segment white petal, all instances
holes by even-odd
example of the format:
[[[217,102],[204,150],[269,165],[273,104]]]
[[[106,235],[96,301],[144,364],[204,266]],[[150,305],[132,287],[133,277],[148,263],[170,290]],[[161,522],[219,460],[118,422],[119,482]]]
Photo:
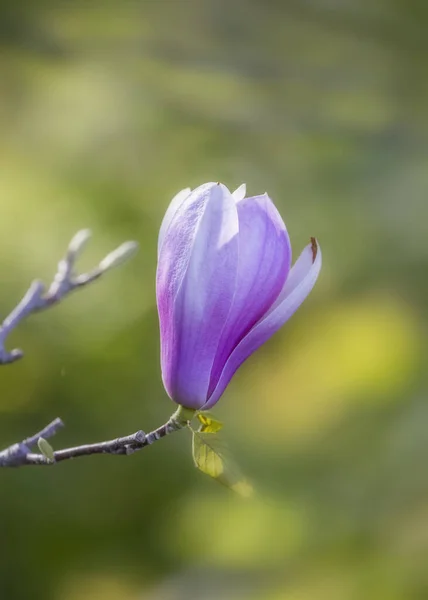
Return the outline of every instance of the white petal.
[[[246,185],[247,184],[243,183],[232,193],[233,199],[234,197],[235,202],[238,202],[244,199],[246,195]]]
[[[159,233],[158,240],[158,257],[166,233],[172,220],[176,213],[178,209],[191,192],[191,188],[185,188],[176,194],[173,198],[166,212],[162,221]]]

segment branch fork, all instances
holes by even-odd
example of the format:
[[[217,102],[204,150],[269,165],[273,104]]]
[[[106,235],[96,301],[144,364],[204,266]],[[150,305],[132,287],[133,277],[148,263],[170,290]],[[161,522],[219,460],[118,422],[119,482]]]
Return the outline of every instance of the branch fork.
[[[65,255],[58,264],[57,272],[47,290],[42,282],[38,280],[33,281],[22,299],[0,325],[0,366],[10,364],[23,357],[23,351],[17,348],[8,351],[5,346],[7,338],[22,320],[31,314],[55,305],[73,291],[82,288],[98,279],[107,271],[121,264],[135,254],[139,245],[133,241],[127,241],[105,256],[96,267],[87,273],[75,274],[75,262],[91,236],[90,230],[86,229],[78,232],[70,241]],[[162,426],[146,435],[143,431],[139,430],[133,434],[111,440],[54,451],[47,440],[55,435],[64,424],[58,417],[36,434],[13,445],[0,452],[0,467],[17,467],[27,465],[51,465],[64,460],[92,454],[109,454],[128,455],[185,426],[188,422],[183,419],[183,414],[179,411]],[[33,452],[32,449],[37,444],[40,453]]]
[[[87,229],[78,232],[70,242],[65,256],[58,264],[57,272],[46,292],[43,282],[36,280],[32,282],[24,297],[0,325],[0,365],[10,364],[22,358],[23,351],[17,348],[10,351],[6,350],[5,343],[8,336],[24,318],[33,313],[46,309],[60,301],[71,292],[87,285],[96,280],[108,270],[120,264],[135,254],[138,248],[137,242],[131,241],[126,242],[107,255],[92,271],[78,275],[74,272],[76,260],[91,236],[91,231]]]

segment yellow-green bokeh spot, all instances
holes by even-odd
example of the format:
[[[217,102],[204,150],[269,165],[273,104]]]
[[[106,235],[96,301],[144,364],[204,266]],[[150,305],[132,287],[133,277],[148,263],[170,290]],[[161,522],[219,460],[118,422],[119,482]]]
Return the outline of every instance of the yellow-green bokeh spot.
[[[302,319],[291,325],[287,335],[278,336],[273,352],[261,352],[250,368],[244,367],[241,378],[243,393],[251,410],[246,413],[246,435],[257,435],[265,444],[282,446],[284,442],[299,441],[311,438],[322,430],[327,430],[348,412],[363,404],[375,406],[388,402],[408,386],[420,363],[422,337],[416,316],[404,302],[387,293],[378,293],[325,307],[308,319]]]
[[[163,543],[168,544],[171,551],[188,561],[198,561],[201,557],[214,567],[226,567],[227,569],[276,568],[283,572],[284,566],[305,547],[311,534],[311,525],[307,512],[307,507],[299,501],[293,501],[284,495],[278,496],[267,495],[261,490],[251,498],[245,502],[236,494],[229,494],[207,489],[205,494],[200,490],[195,489],[177,505],[177,510],[164,521]],[[202,533],[209,528],[209,543]]]

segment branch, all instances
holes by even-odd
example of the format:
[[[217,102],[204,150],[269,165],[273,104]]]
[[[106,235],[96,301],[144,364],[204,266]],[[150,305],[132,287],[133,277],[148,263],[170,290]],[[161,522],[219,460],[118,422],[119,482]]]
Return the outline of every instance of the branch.
[[[88,273],[77,275],[74,271],[75,262],[91,235],[90,230],[80,230],[72,239],[69,245],[65,256],[58,264],[57,272],[47,291],[41,281],[33,281],[25,295],[19,303],[6,318],[0,326],[0,365],[10,364],[21,358],[24,353],[19,349],[14,349],[9,352],[5,349],[5,343],[8,336],[15,327],[26,317],[32,313],[46,309],[57,303],[74,290],[84,287],[97,279],[108,270],[120,264],[134,254],[138,248],[138,244],[132,241],[126,242],[107,255],[98,266]]]
[[[0,467],[16,467],[28,465],[38,465],[49,466],[68,459],[97,454],[129,455],[149,445],[171,433],[186,427],[196,411],[179,406],[177,410],[165,424],[147,434],[140,430],[132,434],[111,440],[54,451],[47,439],[53,437],[64,425],[61,419],[56,419],[32,436],[12,445],[0,452]],[[4,346],[7,337],[16,326],[29,314],[48,308],[57,303],[74,290],[93,282],[109,269],[118,265],[135,253],[138,246],[136,242],[126,242],[109,254],[89,273],[78,275],[74,273],[75,261],[91,235],[90,230],[81,230],[72,238],[65,256],[59,263],[57,272],[52,283],[46,292],[42,282],[34,281],[23,298],[0,326],[0,365],[13,363],[24,355],[20,348],[8,352]],[[30,450],[36,444],[41,452],[36,454]]]
[[[97,443],[83,445],[60,450],[54,452],[46,440],[54,435],[64,425],[60,419],[56,419],[36,434],[19,443],[14,444],[0,452],[0,467],[17,467],[29,465],[36,465],[49,466],[65,460],[96,454],[130,455],[164,437],[187,426],[195,412],[180,406],[165,424],[147,434],[140,430],[131,435]],[[42,451],[46,445],[51,452],[31,453],[31,447],[37,444]]]
[[[60,418],[56,419],[32,436],[12,445],[0,452],[0,467],[18,467],[28,465],[36,465],[49,466],[68,459],[97,454],[129,455],[149,445],[171,433],[187,426],[195,411],[180,407],[165,424],[147,434],[140,430],[132,434],[111,440],[54,451],[47,439],[53,437],[64,425]],[[109,269],[118,265],[135,253],[138,246],[136,242],[126,242],[109,254],[89,273],[78,275],[74,273],[75,261],[91,235],[90,230],[82,230],[77,233],[70,242],[66,255],[59,263],[57,272],[52,283],[46,292],[42,282],[34,281],[23,298],[0,326],[0,365],[13,363],[24,355],[20,348],[8,352],[4,346],[8,335],[29,314],[48,308],[57,303],[74,290],[93,282]],[[36,444],[41,452],[36,454],[30,450]]]

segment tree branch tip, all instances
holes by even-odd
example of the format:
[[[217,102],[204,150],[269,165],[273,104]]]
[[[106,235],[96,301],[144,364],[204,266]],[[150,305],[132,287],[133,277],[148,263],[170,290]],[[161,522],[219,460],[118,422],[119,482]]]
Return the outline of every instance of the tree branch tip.
[[[99,264],[99,269],[103,272],[120,265],[135,255],[139,248],[138,242],[134,241],[126,241],[104,257]]]
[[[92,230],[88,229],[82,229],[77,232],[72,238],[68,246],[68,254],[74,258],[81,253],[84,248],[92,235]]]
[[[0,353],[0,365],[4,365],[11,364],[17,361],[23,357],[24,353],[21,349],[17,348],[9,352],[4,351]]]
[[[10,352],[10,356],[14,362],[14,360],[17,360],[23,357],[24,353],[21,349],[17,348],[15,348]]]
[[[42,280],[38,279],[34,279],[31,283],[30,288],[30,290],[43,290],[44,288],[44,284]]]

